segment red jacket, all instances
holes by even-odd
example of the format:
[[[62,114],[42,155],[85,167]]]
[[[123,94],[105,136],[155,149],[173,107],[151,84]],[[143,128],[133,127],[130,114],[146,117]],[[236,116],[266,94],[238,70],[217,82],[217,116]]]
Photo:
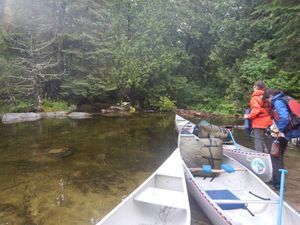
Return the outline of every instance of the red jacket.
[[[264,104],[262,98],[264,91],[262,90],[256,90],[252,93],[251,97],[250,104],[251,111],[249,115],[248,114],[248,118],[252,120],[252,128],[267,128],[267,127],[272,125],[273,123],[269,113],[270,112],[270,108],[268,104]]]

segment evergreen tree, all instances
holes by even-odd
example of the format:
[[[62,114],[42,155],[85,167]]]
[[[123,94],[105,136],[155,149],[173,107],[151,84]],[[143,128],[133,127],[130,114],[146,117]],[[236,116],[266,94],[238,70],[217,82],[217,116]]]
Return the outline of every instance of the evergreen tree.
[[[5,13],[8,17],[12,18],[11,21],[4,21],[3,27],[3,32],[10,54],[16,57],[10,59],[15,72],[13,75],[9,75],[7,80],[9,87],[13,87],[15,92],[24,97],[30,97],[32,100],[34,111],[43,111],[42,102],[45,94],[43,89],[46,83],[52,80],[61,80],[64,73],[62,65],[63,61],[61,57],[61,50],[58,43],[60,32],[56,13],[59,11],[60,4],[48,2],[46,5],[44,1],[22,1],[16,0],[10,2],[9,9]]]
[[[82,101],[90,101],[92,102],[102,98],[108,93],[114,90],[114,86],[110,84],[110,71],[112,50],[111,41],[113,35],[110,30],[111,24],[111,16],[110,1],[88,0],[80,0],[75,1],[67,1],[66,10],[64,15],[65,26],[64,47],[64,53],[66,57],[66,65],[68,76],[62,86],[61,94],[66,97],[71,101],[78,103]]]

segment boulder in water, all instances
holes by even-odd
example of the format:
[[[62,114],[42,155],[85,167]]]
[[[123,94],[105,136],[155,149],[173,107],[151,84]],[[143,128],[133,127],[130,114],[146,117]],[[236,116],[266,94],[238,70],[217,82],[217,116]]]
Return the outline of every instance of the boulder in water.
[[[2,118],[2,122],[5,124],[21,122],[28,121],[35,121],[40,119],[41,117],[42,116],[38,113],[28,112],[30,113],[8,113],[4,114]]]

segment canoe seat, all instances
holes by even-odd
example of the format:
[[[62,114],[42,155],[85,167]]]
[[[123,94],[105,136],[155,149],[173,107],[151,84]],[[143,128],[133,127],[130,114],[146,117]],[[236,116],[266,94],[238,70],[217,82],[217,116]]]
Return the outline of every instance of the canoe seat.
[[[207,190],[206,193],[214,200],[241,200],[231,192],[228,190]],[[247,206],[245,203],[218,203],[219,207],[224,210],[239,209],[241,208],[246,210]]]
[[[191,133],[188,128],[183,128],[180,133],[181,134],[189,134],[190,136]]]
[[[177,208],[186,209],[186,205],[185,196],[184,192],[173,191],[164,189],[149,187],[148,187],[134,198],[137,201],[152,204]]]

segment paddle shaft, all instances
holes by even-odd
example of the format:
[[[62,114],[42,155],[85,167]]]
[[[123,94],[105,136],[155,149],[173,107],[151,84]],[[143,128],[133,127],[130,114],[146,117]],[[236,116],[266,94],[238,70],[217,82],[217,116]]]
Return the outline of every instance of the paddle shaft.
[[[239,147],[236,142],[231,131],[228,129],[227,130],[237,150],[240,150]]]
[[[285,173],[289,172],[288,171],[284,169],[280,169],[279,170],[281,173],[281,175],[280,188],[279,201],[278,214],[277,225],[281,225],[282,219],[282,211],[284,200],[284,187],[285,177]]]

